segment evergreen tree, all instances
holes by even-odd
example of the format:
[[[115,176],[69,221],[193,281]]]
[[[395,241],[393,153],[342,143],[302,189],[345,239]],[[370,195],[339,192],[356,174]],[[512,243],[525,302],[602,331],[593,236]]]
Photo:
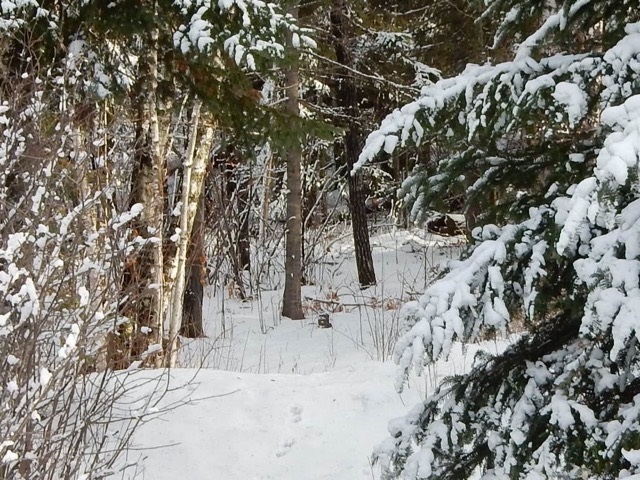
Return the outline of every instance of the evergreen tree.
[[[371,130],[392,108],[412,99],[419,89],[407,86],[418,76],[433,76],[435,70],[421,71],[413,51],[414,43],[408,16],[397,22],[386,10],[370,0],[347,2],[332,0],[318,2],[302,2],[300,22],[313,31],[319,46],[301,64],[301,97],[307,109],[306,114],[322,120],[333,127],[334,142],[309,145],[306,152],[307,164],[302,189],[309,185],[302,211],[308,221],[312,219],[305,214],[311,213],[317,200],[322,201],[322,191],[348,186],[348,205],[353,234],[354,247],[359,283],[364,288],[375,284],[376,280],[369,238],[368,215],[381,204],[390,208],[390,192],[397,190],[396,164],[390,165],[386,159],[355,175],[349,175],[363,144],[363,133]],[[310,248],[304,250],[305,254],[314,251]],[[326,171],[331,171],[333,176],[326,176]],[[307,242],[313,243],[311,235]]]
[[[397,386],[401,389],[413,365],[420,373],[425,365],[449,354],[454,341],[475,342],[491,332],[508,333],[515,321],[526,326],[528,333],[498,356],[480,355],[470,373],[446,380],[430,398],[390,426],[391,437],[376,451],[388,478],[467,478],[481,473],[481,478],[625,478],[640,471],[640,389],[638,344],[640,293],[640,170],[640,3],[636,0],[565,1],[490,0],[483,17],[496,25],[495,46],[516,44],[511,61],[469,66],[460,74],[423,88],[419,99],[390,114],[369,138],[358,164],[371,160],[380,150],[389,153],[407,143],[438,142],[448,154],[438,159],[435,175],[415,174],[404,183],[417,213],[452,188],[466,189],[466,209],[481,201],[486,208],[463,260],[451,262],[441,277],[430,286],[419,301],[407,304],[402,311],[406,329],[397,346],[396,357],[402,372]],[[481,173],[469,188],[464,177],[474,170]]]

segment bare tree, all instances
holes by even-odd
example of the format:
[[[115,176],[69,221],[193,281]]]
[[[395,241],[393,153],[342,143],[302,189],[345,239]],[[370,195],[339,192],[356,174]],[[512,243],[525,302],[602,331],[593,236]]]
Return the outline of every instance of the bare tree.
[[[101,478],[110,471],[115,472],[118,454],[123,453],[134,426],[142,420],[131,417],[125,409],[113,408],[124,394],[135,400],[134,389],[125,376],[107,369],[106,343],[121,318],[117,300],[121,294],[119,282],[128,253],[139,249],[131,234],[131,221],[142,212],[139,207],[117,214],[111,207],[118,184],[106,175],[107,167],[113,180],[125,181],[127,168],[115,160],[132,150],[129,140],[113,140],[116,136],[105,120],[106,102],[88,102],[82,70],[53,73],[34,61],[23,78],[12,76],[3,56],[0,83],[6,108],[2,124],[0,170],[0,291],[4,300],[0,305],[0,384],[0,397],[1,479],[42,479]],[[104,154],[103,143],[111,145],[112,157],[97,161]],[[77,54],[76,65],[86,60]],[[54,117],[58,128],[50,128]],[[31,49],[31,43],[20,47]],[[146,405],[139,404],[143,413]]]

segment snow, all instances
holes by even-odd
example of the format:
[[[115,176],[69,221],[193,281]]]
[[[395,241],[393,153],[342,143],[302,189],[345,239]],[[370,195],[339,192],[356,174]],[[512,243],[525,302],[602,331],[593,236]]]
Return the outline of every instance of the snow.
[[[144,426],[135,438],[148,439],[139,446],[174,445],[166,448],[146,451],[143,471],[145,478],[164,479],[186,478],[195,479],[223,478],[227,480],[263,479],[294,480],[306,471],[305,478],[324,479],[371,479],[370,455],[376,440],[383,439],[388,418],[402,414],[406,408],[392,387],[393,365],[372,362],[330,372],[307,375],[275,374],[248,374],[211,370],[196,372],[188,369],[172,372],[170,384],[182,384],[195,374],[195,381],[183,389],[165,397],[164,402],[186,401],[185,405]],[[408,402],[416,401],[415,395],[406,395]]]
[[[440,263],[460,253],[461,238],[448,239],[416,229],[412,231],[391,231],[372,236],[374,260],[379,285],[361,292],[357,286],[352,244],[347,239],[333,243],[322,267],[316,270],[317,285],[304,287],[306,320],[294,321],[279,318],[282,290],[264,291],[247,303],[230,297],[227,291],[208,289],[204,309],[208,339],[183,340],[180,368],[168,371],[142,370],[132,377],[154,379],[135,394],[145,398],[164,393],[156,407],[159,417],[144,423],[134,436],[126,462],[136,464],[126,478],[207,480],[215,477],[227,480],[266,479],[288,480],[309,479],[355,480],[377,478],[379,467],[370,463],[375,448],[386,438],[389,420],[404,415],[410,406],[421,403],[443,377],[468,371],[479,348],[495,352],[505,347],[503,342],[463,347],[458,343],[451,344],[449,359],[437,362],[422,377],[412,376],[402,394],[393,389],[398,367],[390,361],[392,326],[397,327],[401,304],[422,290]],[[334,328],[320,329],[316,324],[318,311],[328,311]],[[134,409],[134,403],[126,399],[124,409]]]
[[[639,465],[640,463],[640,450],[628,450],[622,449],[621,452],[626,459],[633,465]]]
[[[573,126],[584,117],[587,112],[587,95],[578,85],[567,82],[560,82],[555,87],[553,96],[557,102],[565,108],[569,120],[569,124]]]
[[[18,459],[19,457],[18,455],[10,450],[8,450],[4,456],[2,460],[2,463],[9,463],[14,461]]]
[[[550,423],[558,425],[561,429],[566,430],[570,428],[574,424],[574,420],[569,403],[567,400],[566,396],[559,392],[558,392],[551,398],[550,408],[551,410]]]

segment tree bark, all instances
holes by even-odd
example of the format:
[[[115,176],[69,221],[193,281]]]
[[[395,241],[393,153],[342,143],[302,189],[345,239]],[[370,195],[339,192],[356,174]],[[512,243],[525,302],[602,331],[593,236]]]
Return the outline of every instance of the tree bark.
[[[261,215],[259,227],[259,240],[263,245],[266,240],[266,228],[268,223],[270,208],[270,196],[272,185],[272,169],[273,157],[270,151],[269,151],[265,160],[264,173],[262,181],[262,187],[263,195],[261,207]]]
[[[237,200],[239,213],[238,240],[237,238],[238,261],[240,271],[250,271],[251,266],[250,247],[250,231],[249,226],[251,203],[251,180],[244,175],[244,172],[240,172],[240,178],[238,183],[239,187],[237,194]]]
[[[201,195],[192,230],[190,246],[188,254],[189,262],[189,269],[186,280],[187,284],[184,297],[182,324],[180,334],[185,337],[190,338],[204,337],[203,316],[203,309],[205,274],[204,231],[204,194]]]
[[[360,286],[364,288],[376,284],[376,279],[372,256],[367,222],[365,202],[360,171],[353,174],[353,166],[357,161],[361,148],[361,135],[357,124],[358,112],[358,102],[356,86],[349,68],[353,65],[351,52],[348,46],[349,37],[347,33],[348,23],[345,0],[334,0],[331,15],[331,29],[334,43],[337,62],[344,66],[337,71],[338,80],[335,87],[338,104],[350,120],[348,125],[344,125],[346,129],[344,140],[344,151],[345,161],[348,171],[349,201],[356,261]]]
[[[285,286],[284,290],[282,315],[293,320],[304,319],[304,314],[302,308],[301,294],[302,272],[302,203],[301,180],[301,168],[302,152],[300,142],[296,139],[291,146],[287,155],[287,211],[285,257]],[[286,105],[287,112],[294,117],[299,117],[299,76],[297,57],[285,73],[286,86],[288,94]],[[287,32],[287,46],[292,49],[292,37],[291,32]],[[298,11],[297,7],[292,10],[292,15],[297,18]]]

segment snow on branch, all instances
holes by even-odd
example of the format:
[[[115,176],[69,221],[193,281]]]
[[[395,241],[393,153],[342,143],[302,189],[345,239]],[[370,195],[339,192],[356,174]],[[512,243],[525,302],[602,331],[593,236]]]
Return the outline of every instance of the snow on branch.
[[[611,49],[602,54],[593,53],[575,54],[556,54],[538,61],[528,55],[518,54],[514,60],[494,65],[470,65],[459,75],[424,87],[419,98],[388,115],[377,130],[369,135],[354,170],[360,168],[382,151],[392,154],[398,145],[405,146],[410,143],[420,144],[426,131],[445,133],[450,129],[462,125],[469,140],[483,127],[487,127],[490,123],[485,112],[491,107],[499,107],[491,121],[497,131],[504,132],[505,126],[525,108],[558,113],[553,119],[559,123],[566,121],[571,126],[575,126],[586,114],[587,85],[591,82],[606,86],[600,93],[601,108],[605,108],[626,94],[624,85],[629,81],[640,66],[638,55],[640,51],[640,24],[629,24],[626,28],[627,35]],[[455,110],[457,114],[443,119],[448,109]]]
[[[219,0],[216,5],[209,0],[176,0],[176,4],[189,19],[174,33],[174,45],[184,53],[192,52],[204,54],[224,50],[238,65],[246,67],[250,70],[256,70],[256,57],[264,54],[280,57],[284,54],[284,30],[291,30],[293,34],[293,44],[295,48],[316,48],[315,42],[307,35],[309,31],[298,26],[292,16],[282,13],[278,5],[258,0]],[[230,19],[222,29],[219,24],[221,16]]]
[[[544,255],[549,244],[537,234],[553,216],[553,211],[547,208],[531,211],[531,217],[519,225],[508,225],[500,229],[494,225],[487,225],[473,233],[481,240],[464,260],[450,262],[447,268],[448,272],[430,286],[418,301],[407,303],[400,312],[407,330],[396,345],[395,360],[401,367],[395,388],[401,391],[412,365],[420,375],[425,364],[449,355],[454,341],[478,341],[487,328],[506,334],[511,317],[505,301],[506,293],[520,298],[529,314],[533,315],[536,296],[536,284],[546,275]],[[507,268],[508,250],[515,250],[523,268],[523,285],[515,285],[510,281],[508,287],[504,277]]]
[[[640,23],[628,23],[621,36],[602,51],[554,54],[535,59],[536,46],[568,25],[571,17],[587,8],[589,1],[558,2],[557,12],[537,18],[543,26],[520,46],[513,61],[497,65],[470,66],[460,75],[423,88],[421,98],[392,113],[368,139],[359,167],[383,150],[390,155],[396,147],[449,133],[460,143],[435,165],[435,176],[422,181],[408,180],[404,186],[418,199],[421,189],[442,182],[459,183],[466,168],[482,170],[473,182],[508,189],[513,179],[499,176],[500,170],[523,168],[523,160],[539,168],[537,176],[556,176],[560,183],[544,182],[523,191],[525,210],[510,210],[501,226],[487,225],[472,232],[475,241],[463,260],[452,262],[418,301],[406,305],[402,312],[406,331],[397,344],[395,358],[401,368],[397,388],[401,389],[412,366],[418,370],[450,352],[453,342],[478,340],[482,331],[506,331],[514,313],[532,319],[529,332],[499,356],[479,358],[471,372],[444,383],[434,395],[389,427],[392,435],[376,452],[390,478],[469,478],[480,473],[480,478],[624,478],[640,473],[640,452],[636,449],[640,400],[638,316],[640,297]],[[523,9],[533,3],[519,2]]]
[[[636,199],[628,204],[618,212],[618,197],[611,194],[625,187],[633,174],[635,184],[640,163],[640,95],[633,95],[622,104],[605,109],[601,114],[602,123],[613,131],[605,137],[604,146],[599,153],[594,175],[584,180],[576,189],[571,199],[571,208],[567,215],[557,247],[559,253],[564,253],[571,245],[571,239],[590,231],[594,226],[609,230],[605,235],[593,236],[588,244],[583,241],[585,257],[574,262],[578,279],[591,289],[585,309],[581,330],[582,335],[596,337],[604,333],[612,332],[613,345],[609,353],[611,361],[616,361],[631,339],[638,339],[637,314],[640,304],[640,221],[640,200]]]
[[[424,132],[418,121],[418,113],[426,113],[422,123],[436,124],[436,115],[451,103],[463,98],[467,107],[463,116],[467,134],[471,135],[486,122],[477,112],[495,100],[486,86],[496,83],[498,89],[511,85],[512,100],[517,104],[548,108],[554,104],[563,113],[561,121],[574,126],[586,113],[585,76],[595,77],[605,88],[600,97],[602,127],[614,130],[604,139],[604,147],[599,151],[595,173],[567,191],[571,197],[557,196],[549,208],[538,209],[525,223],[503,227],[485,227],[479,242],[466,260],[449,265],[449,272],[429,288],[419,302],[408,304],[403,313],[410,331],[398,342],[396,358],[405,372],[411,363],[420,369],[423,363],[447,354],[454,340],[475,340],[481,327],[492,327],[504,332],[510,317],[502,299],[506,251],[518,243],[518,258],[529,258],[519,296],[530,315],[536,296],[533,279],[544,275],[544,257],[549,244],[540,237],[541,214],[552,214],[562,230],[555,246],[559,254],[569,257],[591,253],[592,258],[576,263],[585,279],[597,270],[590,262],[603,262],[604,253],[595,258],[596,244],[602,252],[604,240],[623,233],[622,226],[589,245],[596,227],[611,229],[616,225],[626,225],[624,232],[626,240],[640,234],[626,218],[640,216],[634,202],[619,213],[616,209],[617,199],[609,193],[625,185],[632,170],[637,172],[640,153],[640,96],[631,96],[622,105],[612,106],[613,99],[622,94],[622,90],[614,88],[637,68],[640,49],[640,24],[631,24],[626,27],[627,35],[602,55],[555,55],[537,62],[528,57],[494,66],[469,66],[462,75],[425,88],[421,98],[388,116],[378,131],[371,134],[360,158],[360,166],[382,149],[390,153],[398,143],[405,144],[411,134],[417,142]],[[611,241],[605,250],[612,258],[617,257],[621,241]],[[529,231],[532,243],[515,242],[515,231]],[[612,276],[613,262],[599,267],[606,279]],[[629,338],[631,326],[622,329],[617,344]],[[638,250],[631,239],[624,244],[627,255]],[[494,240],[485,232],[489,228],[498,233]],[[637,288],[636,282],[625,282],[629,289]],[[620,325],[625,324],[624,315],[620,315]],[[520,79],[519,86],[513,86],[515,78]],[[551,94],[542,97],[543,89]],[[593,305],[584,307],[587,313]],[[557,79],[572,78],[571,82]]]

